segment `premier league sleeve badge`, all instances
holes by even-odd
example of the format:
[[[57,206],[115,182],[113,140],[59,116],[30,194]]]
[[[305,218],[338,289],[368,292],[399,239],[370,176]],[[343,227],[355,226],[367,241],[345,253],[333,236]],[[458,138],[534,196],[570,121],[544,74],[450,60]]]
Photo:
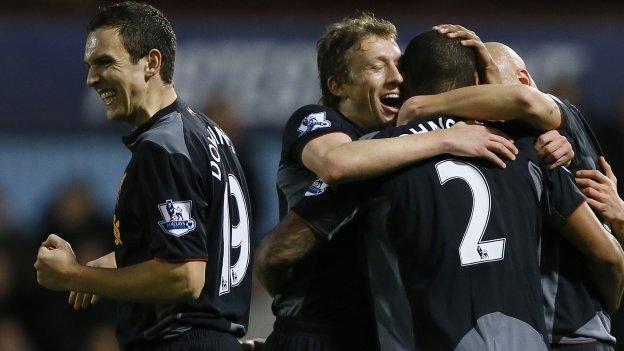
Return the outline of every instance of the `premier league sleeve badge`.
[[[311,132],[318,129],[323,128],[327,128],[331,126],[331,121],[326,119],[326,112],[322,111],[323,112],[314,113],[310,114],[303,119],[300,125],[297,130],[299,133],[299,137],[307,132]]]
[[[157,205],[164,220],[158,222],[159,225],[165,233],[178,237],[186,234],[194,230],[196,226],[195,220],[191,218],[191,212],[192,200],[175,202],[169,199],[165,203]]]

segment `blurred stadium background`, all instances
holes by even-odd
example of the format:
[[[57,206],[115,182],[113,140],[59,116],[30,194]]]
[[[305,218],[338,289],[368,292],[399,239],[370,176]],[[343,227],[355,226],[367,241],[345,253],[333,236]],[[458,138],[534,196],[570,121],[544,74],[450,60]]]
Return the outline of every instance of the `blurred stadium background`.
[[[315,43],[325,25],[352,13],[354,9],[369,10],[396,23],[402,46],[414,35],[439,23],[460,23],[477,32],[484,41],[500,41],[508,44],[524,57],[540,89],[568,99],[581,108],[596,131],[617,174],[624,179],[624,95],[624,5],[616,1],[577,2],[574,6],[565,1],[534,2],[462,1],[383,1],[360,1],[357,5],[325,0],[292,2],[283,0],[227,1],[178,0],[152,2],[171,19],[178,38],[178,51],[174,81],[179,94],[219,122],[235,142],[253,192],[254,234],[258,239],[277,222],[277,201],[274,184],[281,143],[281,128],[292,111],[300,105],[317,102],[319,95],[315,62]],[[55,293],[37,287],[33,264],[38,244],[50,233],[57,233],[70,241],[83,264],[112,249],[110,220],[119,180],[130,155],[119,139],[130,129],[107,121],[100,98],[86,87],[82,61],[86,24],[99,6],[108,3],[90,0],[5,0],[0,3],[0,78],[0,203],[0,350],[116,350],[113,325],[114,309],[107,301],[87,311],[74,312],[67,304],[67,294]],[[269,297],[255,284],[249,337],[265,337],[272,328]],[[624,340],[624,321],[616,316],[614,329],[617,337]]]

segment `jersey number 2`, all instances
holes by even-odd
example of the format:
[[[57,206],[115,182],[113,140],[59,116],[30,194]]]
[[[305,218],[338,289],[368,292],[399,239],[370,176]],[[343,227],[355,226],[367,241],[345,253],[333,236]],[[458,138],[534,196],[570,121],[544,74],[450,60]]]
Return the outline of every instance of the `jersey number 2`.
[[[235,176],[230,174],[226,183],[223,201],[223,225],[222,229],[223,239],[223,256],[219,296],[230,292],[231,287],[237,287],[242,281],[246,274],[250,258],[250,245],[249,218],[248,207],[240,184]],[[237,260],[233,264],[231,261],[231,249],[241,248]],[[238,223],[233,224],[230,209],[238,212],[234,218],[238,218]],[[235,206],[230,206],[230,200],[232,196],[236,202]]]
[[[468,225],[462,239],[459,249],[460,261],[462,266],[470,265],[501,260],[504,258],[505,243],[506,239],[504,238],[486,241],[481,240],[488,224],[491,206],[491,200],[490,191],[486,180],[481,172],[471,164],[459,161],[451,160],[444,160],[435,165],[442,186],[448,181],[457,178],[466,182],[472,194],[473,202],[472,210]]]

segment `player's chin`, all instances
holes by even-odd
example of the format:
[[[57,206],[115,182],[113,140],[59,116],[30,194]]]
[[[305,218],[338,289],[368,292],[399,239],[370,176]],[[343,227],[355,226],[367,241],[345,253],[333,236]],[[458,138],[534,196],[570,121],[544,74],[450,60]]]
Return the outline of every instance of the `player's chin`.
[[[385,113],[381,113],[380,115],[379,113],[379,119],[383,127],[384,126],[392,125],[396,124],[396,122],[398,117],[398,113],[389,114]]]
[[[399,110],[400,109],[387,106],[386,106],[382,104],[378,114],[380,119],[384,125],[388,125],[396,123],[396,121],[398,117]]]
[[[113,121],[125,121],[125,114],[118,112],[120,111],[116,111],[109,109],[107,109],[107,116],[108,120]]]

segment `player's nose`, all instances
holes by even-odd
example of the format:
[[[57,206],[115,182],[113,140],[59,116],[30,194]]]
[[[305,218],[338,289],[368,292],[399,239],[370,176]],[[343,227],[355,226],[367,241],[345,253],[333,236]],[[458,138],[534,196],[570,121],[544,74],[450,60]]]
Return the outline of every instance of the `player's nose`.
[[[90,87],[92,87],[99,82],[100,78],[99,74],[92,69],[89,69],[87,76],[86,84]]]
[[[399,85],[403,83],[403,78],[397,66],[395,65],[390,65],[390,67],[388,71],[388,75],[387,79],[388,83]]]

